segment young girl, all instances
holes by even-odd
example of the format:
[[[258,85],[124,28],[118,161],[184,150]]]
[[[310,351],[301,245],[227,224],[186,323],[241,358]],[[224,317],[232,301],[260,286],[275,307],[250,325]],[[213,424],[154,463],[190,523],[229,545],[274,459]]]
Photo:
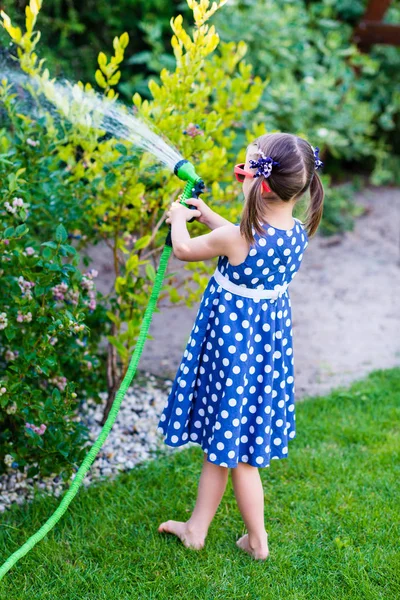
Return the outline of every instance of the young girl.
[[[245,202],[239,227],[212,211],[201,199],[192,198],[186,203],[195,205],[198,210],[190,210],[178,202],[173,202],[168,212],[174,255],[182,261],[198,261],[219,257],[217,267],[206,288],[178,371],[158,425],[158,431],[165,435],[165,443],[170,446],[180,446],[190,441],[201,445],[204,455],[197,500],[191,517],[185,522],[169,520],[161,524],[157,530],[177,535],[187,548],[203,548],[208,529],[224,493],[230,468],[235,496],[248,532],[235,543],[256,559],[266,559],[269,554],[264,518],[264,495],[258,468],[270,466],[270,460],[288,457],[288,440],[295,438],[295,396],[291,304],[288,286],[298,271],[310,236],[314,235],[322,217],[324,192],[317,170],[322,164],[315,149],[304,139],[287,133],[265,134],[248,146],[245,165],[237,165],[234,170],[238,180],[243,182]],[[293,207],[309,188],[310,195],[305,224],[292,216]],[[185,223],[194,216],[210,228],[212,232],[191,239]]]

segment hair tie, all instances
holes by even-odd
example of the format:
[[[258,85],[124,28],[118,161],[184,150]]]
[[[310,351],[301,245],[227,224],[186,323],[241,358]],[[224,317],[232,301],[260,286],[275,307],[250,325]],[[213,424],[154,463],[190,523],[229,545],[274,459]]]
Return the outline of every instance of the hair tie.
[[[315,164],[315,169],[317,170],[322,167],[324,163],[320,160],[318,155],[319,151],[319,147],[313,148],[315,147],[311,146],[312,149],[314,154]]]
[[[261,158],[254,160],[250,160],[249,163],[251,168],[256,168],[258,169],[254,176],[255,177],[263,176],[267,179],[271,174],[273,166],[278,166],[279,162],[274,161],[270,156],[266,156],[262,150],[258,150],[258,153],[261,154]]]

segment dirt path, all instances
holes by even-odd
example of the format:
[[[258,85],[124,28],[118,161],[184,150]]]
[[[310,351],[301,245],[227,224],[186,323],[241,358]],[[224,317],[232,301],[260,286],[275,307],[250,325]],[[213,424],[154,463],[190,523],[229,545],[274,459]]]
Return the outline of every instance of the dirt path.
[[[400,366],[400,189],[371,187],[356,196],[355,201],[368,208],[368,212],[357,220],[353,231],[328,238],[316,234],[306,250],[299,273],[290,285],[290,294],[292,302],[294,356],[296,380],[296,397],[299,401],[306,396],[323,395],[338,386],[345,386],[375,369]],[[173,379],[179,366],[198,308],[198,304],[191,309],[172,306],[154,315],[150,330],[155,339],[147,342],[138,368],[168,379]],[[90,267],[98,269],[97,286],[103,293],[107,293],[112,283],[110,268],[111,254],[108,248],[100,244],[87,252],[94,260]],[[168,271],[177,271],[185,264],[171,256]]]

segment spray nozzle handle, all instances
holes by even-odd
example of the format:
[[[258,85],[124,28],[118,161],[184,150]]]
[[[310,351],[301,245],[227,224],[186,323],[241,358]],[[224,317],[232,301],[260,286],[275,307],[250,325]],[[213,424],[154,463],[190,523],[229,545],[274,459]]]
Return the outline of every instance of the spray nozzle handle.
[[[195,184],[191,190],[192,196],[192,197],[197,198],[198,198],[200,194],[204,191],[205,187],[203,180],[199,179]],[[193,205],[189,204],[187,204],[184,200],[180,200],[181,204],[182,203],[190,209],[193,210],[197,210],[197,207]],[[194,217],[188,221],[189,223],[193,222],[196,218],[197,217]]]

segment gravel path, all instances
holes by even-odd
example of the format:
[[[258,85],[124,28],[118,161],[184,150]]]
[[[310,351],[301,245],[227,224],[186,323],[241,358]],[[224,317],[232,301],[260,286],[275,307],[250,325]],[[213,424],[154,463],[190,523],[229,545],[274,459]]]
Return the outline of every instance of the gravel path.
[[[368,188],[354,200],[366,208],[365,214],[357,220],[353,231],[327,238],[318,234],[312,239],[304,256],[299,274],[290,285],[292,306],[295,369],[296,373],[296,400],[300,401],[306,397],[325,394],[340,386],[345,387],[376,369],[400,366],[400,188]],[[167,306],[154,315],[150,330],[155,341],[148,340],[141,358],[138,375],[126,396],[116,423],[83,483],[88,486],[91,481],[100,477],[111,477],[153,456],[157,448],[166,453],[178,451],[161,443],[162,436],[156,432],[157,422],[181,359],[198,309],[198,304],[190,310],[163,302]],[[28,479],[22,474],[11,469],[8,474],[0,478],[0,512],[13,503],[21,503],[32,498],[34,488],[60,496],[62,485],[58,478]],[[87,253],[95,259],[90,266],[100,271],[96,282],[99,290],[107,294],[112,284],[111,255],[107,246],[99,244]],[[101,430],[98,424],[103,410],[89,401],[82,408],[81,418],[90,426],[92,442]],[[171,256],[168,271],[183,274],[183,263]]]

